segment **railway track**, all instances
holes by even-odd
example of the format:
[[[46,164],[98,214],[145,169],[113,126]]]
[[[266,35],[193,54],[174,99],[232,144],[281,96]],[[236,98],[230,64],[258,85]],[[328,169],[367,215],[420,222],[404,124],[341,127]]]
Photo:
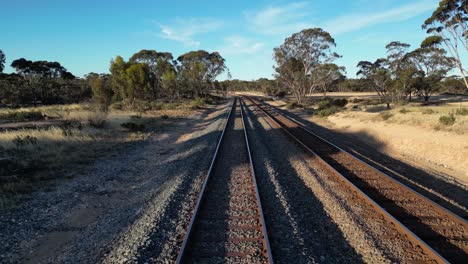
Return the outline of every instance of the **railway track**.
[[[456,263],[465,263],[468,259],[468,223],[463,219],[383,173],[361,160],[331,143],[323,139],[306,128],[288,117],[283,115],[272,107],[261,103],[255,99],[248,98],[267,118],[281,128],[299,144],[320,161],[329,172],[342,180],[346,185],[374,207],[378,211],[415,245],[414,251],[422,250],[426,256],[419,261],[426,262],[428,258],[434,262],[441,263],[451,262]]]
[[[214,263],[218,262],[243,263],[273,263],[271,252],[257,186],[247,132],[245,128],[242,101],[235,99],[221,136],[194,210],[193,215],[177,259],[177,263]]]

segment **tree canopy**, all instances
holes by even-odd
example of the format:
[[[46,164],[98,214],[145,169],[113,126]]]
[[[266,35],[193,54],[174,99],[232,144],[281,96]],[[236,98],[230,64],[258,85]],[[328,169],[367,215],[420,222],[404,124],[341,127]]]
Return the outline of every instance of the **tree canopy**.
[[[336,45],[335,41],[329,33],[320,28],[305,29],[287,38],[281,46],[274,49],[274,58],[277,64],[275,68],[278,79],[287,87],[292,91],[296,99],[297,103],[302,104],[307,91],[311,91],[319,87],[324,79],[319,73],[318,69],[333,62],[333,61],[341,56],[332,50]]]

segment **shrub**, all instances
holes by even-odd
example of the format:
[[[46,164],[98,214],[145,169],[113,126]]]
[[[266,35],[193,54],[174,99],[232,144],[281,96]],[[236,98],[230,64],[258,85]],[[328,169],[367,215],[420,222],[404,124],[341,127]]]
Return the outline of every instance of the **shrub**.
[[[315,114],[321,117],[324,117],[332,115],[340,111],[340,107],[336,106],[332,106],[324,109],[320,109],[315,112]]]
[[[15,137],[12,141],[17,148],[22,148],[28,145],[36,145],[38,140],[36,137],[27,135],[25,137],[21,137],[19,136]]]
[[[432,114],[436,112],[432,109],[428,108],[429,109],[424,109],[422,112],[422,114]]]
[[[92,114],[88,115],[88,118],[87,118],[89,126],[93,127],[94,128],[103,128],[107,120],[107,113],[103,112],[92,112]]]
[[[143,124],[139,124],[132,122],[125,122],[127,123],[122,123],[120,126],[131,131],[143,131],[145,130],[145,126]]]
[[[295,102],[290,102],[286,104],[286,108],[289,109],[293,109],[298,108],[303,106]]]
[[[279,91],[274,95],[279,98],[283,98],[287,95],[286,91]]]
[[[121,102],[117,102],[110,105],[111,110],[112,109],[117,110],[122,110],[123,108],[123,103]]]
[[[393,114],[391,112],[385,111],[386,112],[382,112],[378,115],[384,120],[387,120],[391,118],[392,116],[393,118]]]
[[[381,111],[385,111],[388,109],[384,106],[371,106],[373,107],[368,107],[366,110],[366,112],[374,113],[383,112]]]
[[[194,109],[199,109],[203,107],[204,105],[205,107],[205,99],[203,98],[198,98],[194,100],[191,104],[191,108]]]
[[[329,108],[333,106],[339,107],[343,107],[347,105],[348,102],[347,99],[338,99],[326,98],[318,102],[318,106],[319,110]]]
[[[336,99],[331,103],[334,105],[339,107],[343,107],[347,105],[348,104],[348,100],[344,98],[340,99]]]
[[[45,116],[39,111],[21,111],[17,112],[11,111],[13,112],[9,112],[2,114],[0,114],[0,119],[3,119],[10,120],[18,122],[27,121],[36,121],[45,119]]]
[[[451,114],[443,116],[440,117],[439,120],[440,123],[447,126],[449,125],[453,125],[454,124],[456,120],[456,119],[452,112]]]
[[[456,109],[455,113],[456,115],[460,115],[464,116],[468,115],[468,108],[458,108],[460,109]]]
[[[400,113],[405,114],[409,112],[411,112],[405,108],[403,108],[399,110]]]
[[[169,119],[169,116],[165,114],[160,117],[163,119]]]

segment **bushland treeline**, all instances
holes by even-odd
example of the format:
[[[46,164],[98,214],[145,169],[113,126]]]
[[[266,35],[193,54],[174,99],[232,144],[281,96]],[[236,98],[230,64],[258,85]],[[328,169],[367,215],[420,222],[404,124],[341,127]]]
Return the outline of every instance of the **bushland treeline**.
[[[220,85],[216,78],[227,70],[224,58],[217,52],[210,53],[202,50],[188,52],[175,59],[171,53],[152,50],[141,50],[126,60],[119,55],[110,62],[110,74],[89,73],[82,78],[77,78],[58,62],[38,61],[31,61],[23,58],[12,61],[11,67],[17,72],[10,74],[0,73],[0,95],[1,103],[5,105],[44,104],[72,103],[91,99],[102,106],[107,106],[114,102],[121,102],[130,107],[140,100],[148,101],[160,99],[176,100],[183,98],[205,97],[211,89],[220,89]],[[5,55],[0,51],[1,60],[1,71],[4,67]]]
[[[141,50],[126,60],[119,55],[110,62],[110,73],[104,74],[90,73],[82,78],[77,78],[58,62],[32,61],[22,58],[13,61],[11,66],[17,72],[10,74],[3,74],[5,55],[0,49],[0,103],[6,105],[73,103],[92,99],[105,109],[113,102],[119,102],[128,107],[133,107],[137,101],[172,100],[205,97],[213,90],[224,91],[259,91],[275,96],[293,95],[297,104],[302,104],[308,93],[321,92],[325,94],[330,91],[376,91],[388,108],[395,101],[411,99],[412,95],[418,95],[426,101],[436,92],[464,93],[468,91],[467,72],[464,67],[461,54],[468,52],[468,6],[466,0],[442,0],[431,16],[421,26],[430,35],[417,47],[412,48],[409,44],[394,40],[386,45],[386,56],[373,61],[362,60],[358,64],[357,78],[346,78],[346,69],[334,63],[341,56],[336,51],[336,40],[326,31],[320,28],[309,28],[293,34],[278,47],[273,50],[273,56],[276,63],[273,80],[263,78],[253,81],[232,80],[216,81],[217,77],[228,70],[223,57],[217,52],[209,52],[202,50],[188,52],[176,58],[170,52],[159,52],[155,50]],[[453,70],[458,70],[459,76],[447,76]]]

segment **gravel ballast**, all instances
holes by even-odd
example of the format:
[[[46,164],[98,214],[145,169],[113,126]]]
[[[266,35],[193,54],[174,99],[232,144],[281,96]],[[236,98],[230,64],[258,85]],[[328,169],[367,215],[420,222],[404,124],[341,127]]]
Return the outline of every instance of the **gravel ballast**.
[[[256,111],[254,107],[249,104],[250,126],[254,128],[255,132],[252,136],[254,159],[257,165],[256,169],[262,201],[265,209],[265,216],[270,233],[270,240],[275,260],[282,262],[347,263],[364,261],[373,263],[409,261],[413,258],[425,258],[420,255],[408,256],[405,252],[412,246],[406,239],[400,235],[383,218],[376,215],[373,209],[357,198],[329,175],[320,164],[312,159],[277,127],[273,126],[264,119],[262,113]]]

